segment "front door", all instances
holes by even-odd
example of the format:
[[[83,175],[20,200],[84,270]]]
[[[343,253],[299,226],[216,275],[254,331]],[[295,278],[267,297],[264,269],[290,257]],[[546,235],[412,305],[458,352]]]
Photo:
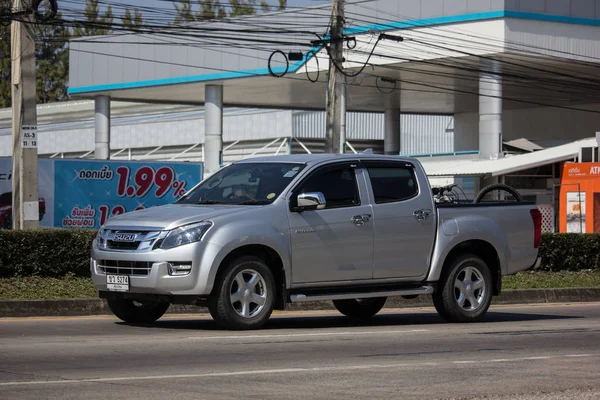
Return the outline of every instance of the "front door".
[[[290,233],[292,248],[292,275],[294,284],[370,279],[372,275],[373,261],[373,225],[370,219],[373,210],[367,201],[365,180],[362,176],[363,172],[350,163],[342,163],[319,168],[301,182],[291,195],[292,206],[299,193],[322,192],[327,203],[325,209],[299,212],[290,212]],[[358,221],[356,217],[361,217],[362,221]],[[357,175],[362,178],[357,180]]]

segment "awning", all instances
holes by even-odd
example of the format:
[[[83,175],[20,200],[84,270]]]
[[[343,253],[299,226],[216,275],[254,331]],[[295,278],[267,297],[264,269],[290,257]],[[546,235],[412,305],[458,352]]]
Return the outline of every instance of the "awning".
[[[481,176],[485,175],[498,176],[546,165],[569,160],[578,157],[580,152],[581,148],[599,146],[595,138],[589,138],[554,147],[525,154],[509,156],[500,159],[488,160],[459,159],[449,160],[435,160],[431,158],[419,158],[428,176]]]

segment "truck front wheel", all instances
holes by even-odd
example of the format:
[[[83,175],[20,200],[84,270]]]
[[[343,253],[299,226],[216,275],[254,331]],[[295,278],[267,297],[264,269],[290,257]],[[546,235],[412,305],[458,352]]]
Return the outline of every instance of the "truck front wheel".
[[[433,294],[433,302],[438,313],[441,317],[450,322],[473,322],[481,320],[487,311],[491,303],[493,289],[491,272],[483,260],[475,255],[465,254],[455,259],[448,269],[444,271],[440,280],[437,292]]]
[[[215,283],[215,288],[208,301],[208,308],[214,320],[220,325],[228,329],[256,329],[263,325],[270,316],[273,310],[276,297],[274,276],[270,269],[261,259],[251,256],[245,256],[235,260],[227,266]]]
[[[164,315],[171,304],[167,302],[149,301],[138,301],[130,299],[107,299],[108,306],[116,317],[127,323],[150,323],[154,322]]]
[[[346,316],[353,318],[365,319],[370,318],[377,314],[383,307],[387,299],[386,297],[381,297],[377,298],[354,299],[334,300],[333,303],[336,309],[341,313]]]

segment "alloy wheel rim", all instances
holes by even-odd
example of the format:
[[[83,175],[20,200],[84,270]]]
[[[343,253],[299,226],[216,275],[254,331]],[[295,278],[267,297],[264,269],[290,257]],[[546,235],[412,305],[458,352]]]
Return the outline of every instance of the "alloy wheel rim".
[[[254,270],[250,269],[246,269],[238,273],[233,280],[230,286],[230,301],[233,308],[237,314],[244,318],[252,318],[260,314],[265,307],[268,295],[265,281],[261,274]]]
[[[471,312],[475,311],[482,307],[486,296],[486,287],[484,278],[480,271],[473,267],[467,266],[461,270],[456,276],[454,284],[454,290],[455,300],[461,309]]]

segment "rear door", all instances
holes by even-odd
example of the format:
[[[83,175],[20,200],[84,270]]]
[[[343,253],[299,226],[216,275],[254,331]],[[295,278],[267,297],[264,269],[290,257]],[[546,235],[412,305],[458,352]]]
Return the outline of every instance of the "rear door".
[[[424,174],[418,174],[412,163],[393,161],[363,161],[362,163],[366,170],[371,185],[374,229],[374,278],[408,278],[422,276],[427,273],[435,236],[435,218],[432,196]]]
[[[371,220],[372,210],[368,200],[368,190],[363,170],[357,169],[357,162],[343,162],[318,168],[297,185],[291,195],[290,202],[292,208],[299,193],[322,192],[326,200],[326,209],[298,212],[290,211],[289,216],[292,253],[292,275],[294,284],[372,279],[373,257],[373,225]]]

